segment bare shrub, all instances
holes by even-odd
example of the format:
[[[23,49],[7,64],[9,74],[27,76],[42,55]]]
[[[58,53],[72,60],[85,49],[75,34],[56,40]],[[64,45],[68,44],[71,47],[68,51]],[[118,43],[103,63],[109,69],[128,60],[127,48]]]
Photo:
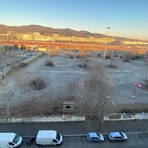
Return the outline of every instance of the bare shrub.
[[[131,58],[131,60],[137,60],[136,55],[132,55]]]
[[[114,54],[114,57],[118,57],[118,54]]]
[[[144,56],[141,54],[137,54],[134,56],[138,59],[143,59]]]
[[[148,103],[144,104],[140,103],[137,103],[133,104],[122,104],[118,105],[117,110],[118,113],[128,113],[133,114],[137,113],[148,112]]]
[[[19,116],[21,117],[26,116],[30,116],[37,115],[41,114],[39,103],[36,99],[37,98],[32,97],[34,98],[26,98],[15,105],[11,108],[11,114],[14,116]]]
[[[143,83],[141,89],[146,90],[144,91],[148,91],[148,79],[147,78],[142,80],[145,82]]]
[[[87,56],[81,53],[77,55],[76,58],[85,58]]]
[[[110,59],[111,58],[110,55],[105,55],[105,59]]]
[[[85,62],[91,62],[93,60],[91,58],[87,58],[86,57]]]
[[[54,65],[54,64],[51,60],[47,60],[45,64],[45,65],[49,67],[53,67]]]
[[[139,53],[135,50],[130,50],[127,52],[126,53],[124,56],[123,61],[125,62],[129,62],[131,60],[137,60],[138,58]]]
[[[143,55],[137,54],[133,54],[135,55],[131,55],[131,59],[134,60],[142,59],[143,57]]]
[[[117,56],[121,59],[124,57],[121,55]]]
[[[69,58],[72,59],[75,57],[72,55],[70,55]]]
[[[5,74],[4,73],[3,78],[0,78],[0,90],[1,94],[0,99],[1,104],[0,107],[2,108],[3,112],[1,112],[2,114],[7,116],[8,118],[11,114],[11,113],[10,109],[13,103],[15,98],[15,94],[17,91],[17,84],[16,84],[18,81],[15,83],[15,81],[5,76],[7,75]]]
[[[112,63],[111,63],[106,67],[111,68],[117,68],[117,65],[116,65]]]
[[[101,57],[101,55],[102,54],[98,53],[98,57]]]
[[[16,104],[12,107],[11,108],[11,115],[13,116],[22,117],[39,116],[47,116],[55,114],[57,114],[55,115],[59,114],[59,111],[60,107],[66,98],[57,98],[53,100],[54,99],[50,98],[47,101],[47,97],[43,98],[42,97],[42,102],[40,98],[36,97],[31,97],[29,98],[24,98],[23,100]]]
[[[128,55],[124,55],[123,60],[125,62],[130,62],[131,58],[131,56],[127,54]]]
[[[79,55],[77,55],[76,58],[81,58],[81,56]]]
[[[117,67],[116,63],[114,59],[111,59],[110,62],[107,67],[110,68],[117,68]]]
[[[31,80],[30,84],[29,84],[32,89],[37,90],[44,89],[47,85],[45,81],[42,77],[36,77],[35,79]]]
[[[80,63],[79,65],[78,63],[78,67],[82,68],[87,69],[87,64],[85,63]]]

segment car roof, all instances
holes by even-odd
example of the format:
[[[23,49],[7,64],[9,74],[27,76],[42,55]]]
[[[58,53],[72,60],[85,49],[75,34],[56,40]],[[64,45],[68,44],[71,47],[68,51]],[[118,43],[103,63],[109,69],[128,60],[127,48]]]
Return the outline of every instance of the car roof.
[[[119,133],[121,132],[110,132],[110,135],[113,137],[121,137],[123,136]]]
[[[98,137],[97,133],[95,132],[90,132],[89,135],[91,137]]]
[[[37,138],[54,138],[55,140],[56,136],[56,133],[58,133],[54,130],[39,130],[37,136]]]
[[[14,133],[0,133],[0,139],[3,141],[13,141],[14,138],[16,134]]]

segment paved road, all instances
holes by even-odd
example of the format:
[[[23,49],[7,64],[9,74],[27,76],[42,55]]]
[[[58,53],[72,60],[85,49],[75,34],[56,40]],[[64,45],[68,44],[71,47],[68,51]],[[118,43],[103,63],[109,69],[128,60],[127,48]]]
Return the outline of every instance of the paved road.
[[[93,148],[97,148],[101,146],[101,148],[113,148],[111,147],[118,148],[132,148],[130,147],[139,148],[147,148],[148,142],[148,133],[146,134],[132,134],[132,132],[148,132],[148,120],[139,120],[135,121],[121,121],[113,122],[115,121],[107,122],[103,122],[101,127],[101,131],[99,131],[103,133],[107,133],[110,131],[122,130],[127,133],[128,133],[129,140],[125,143],[117,143],[113,144],[108,141],[107,137],[105,137],[105,142],[103,143],[91,143],[91,144],[86,141],[86,133],[90,131],[98,131],[98,121],[88,122],[89,121],[70,122],[66,122],[36,123],[6,123],[8,124],[1,123],[0,126],[0,132],[15,132],[19,134],[25,138],[32,136],[36,136],[39,129],[54,129],[64,135],[64,143],[59,147],[64,148]],[[39,146],[36,146],[35,142],[29,147],[33,148],[37,148]],[[25,139],[23,143],[22,148],[26,148],[27,147],[25,143],[27,139]],[[82,134],[82,137],[78,136],[80,134]],[[77,134],[78,137],[76,137]]]
[[[128,135],[128,141],[124,143],[120,142],[118,143],[114,143],[114,144],[108,141],[107,137],[105,137],[105,142],[103,143],[89,143],[86,141],[86,137],[64,137],[64,141],[62,145],[58,147],[63,148],[99,148],[97,147],[106,148],[132,148],[130,147],[137,148],[147,148],[148,142],[148,134],[140,134],[138,135]],[[37,148],[40,147],[36,145],[35,142],[29,147],[32,148]],[[27,141],[24,141],[24,143],[21,148],[25,148],[27,147],[25,143]],[[45,146],[45,148],[49,147],[51,148],[55,148],[55,146]]]
[[[58,131],[62,134],[64,135],[79,134],[85,134],[90,131],[98,131],[99,125],[98,121],[89,122],[87,121],[76,121],[74,122],[57,122],[39,123],[6,123],[8,124],[1,123],[0,126],[0,132],[15,132],[23,136],[36,136],[38,130],[43,129],[54,129]],[[104,133],[108,133],[110,131],[115,131],[119,130],[120,131],[122,130],[126,132],[148,132],[148,120],[136,120],[134,121],[115,121],[117,122],[111,121],[103,122],[101,128],[100,132]]]

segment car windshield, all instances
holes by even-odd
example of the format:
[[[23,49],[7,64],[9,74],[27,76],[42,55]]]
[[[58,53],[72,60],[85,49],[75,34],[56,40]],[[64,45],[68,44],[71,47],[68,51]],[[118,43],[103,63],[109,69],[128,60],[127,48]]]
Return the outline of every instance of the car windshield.
[[[61,134],[57,133],[56,138],[59,142],[60,139],[60,135]]]
[[[98,134],[97,135],[100,139],[100,134]]]
[[[125,136],[120,132],[120,134],[123,138]]]
[[[19,140],[20,138],[20,136],[16,135],[13,140],[12,142],[16,144]]]

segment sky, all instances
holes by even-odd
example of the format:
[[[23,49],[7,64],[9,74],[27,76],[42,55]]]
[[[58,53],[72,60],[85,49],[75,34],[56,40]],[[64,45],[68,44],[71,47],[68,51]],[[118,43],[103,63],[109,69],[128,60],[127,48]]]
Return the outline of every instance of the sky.
[[[106,27],[111,27],[107,35],[114,36],[125,37],[139,39],[148,40],[148,0],[0,0],[0,24],[12,26],[17,26],[28,25],[32,24],[45,26],[55,28],[70,28],[78,31],[83,30],[95,33],[107,34],[107,30]]]

